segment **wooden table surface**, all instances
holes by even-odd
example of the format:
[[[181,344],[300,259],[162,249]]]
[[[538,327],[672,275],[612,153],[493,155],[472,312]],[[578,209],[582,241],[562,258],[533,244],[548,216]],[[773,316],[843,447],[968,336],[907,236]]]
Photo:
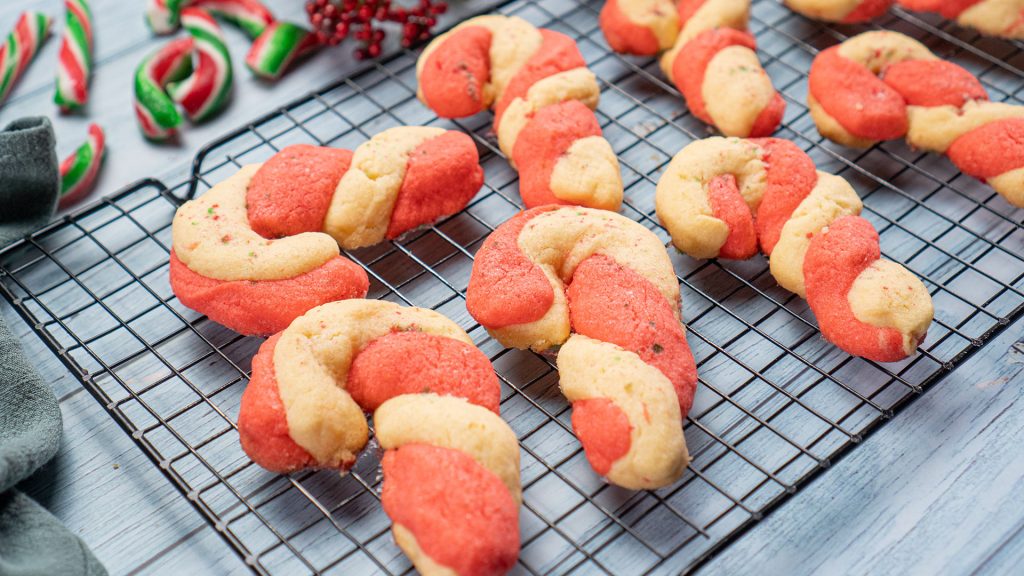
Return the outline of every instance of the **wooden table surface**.
[[[1024,323],[1021,319],[889,423],[704,566],[700,574],[912,574],[1019,573],[1024,557],[1024,464],[1019,442],[1024,435]],[[60,398],[66,433],[57,458],[22,486],[84,540],[113,574],[247,573],[246,567],[64,368],[3,300],[0,309]],[[131,110],[130,80],[136,63],[160,44],[142,24],[142,1],[93,0],[97,33],[97,69],[87,116],[55,117],[59,153],[66,153],[83,137],[88,121],[99,121],[107,131],[111,150],[98,187],[105,194],[140,178],[154,176],[171,183],[183,180],[194,152],[205,142],[355,67],[345,48],[318,55],[277,84],[263,84],[239,73],[232,105],[223,115],[206,125],[186,128],[179,146],[153,146],[139,136]],[[59,43],[51,39],[0,111],[0,124],[25,115],[55,115],[52,103],[52,65]],[[19,0],[0,3],[0,29],[7,30],[23,9],[61,13],[58,0]],[[302,21],[302,0],[266,0],[277,15]],[[247,40],[234,29],[226,30],[239,69]]]

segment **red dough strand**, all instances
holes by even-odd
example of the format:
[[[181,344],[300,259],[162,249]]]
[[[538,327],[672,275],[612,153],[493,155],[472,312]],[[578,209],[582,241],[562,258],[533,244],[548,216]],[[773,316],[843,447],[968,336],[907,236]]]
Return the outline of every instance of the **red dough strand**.
[[[637,354],[646,363],[656,367],[671,381],[678,397],[682,415],[686,415],[691,407],[697,382],[696,366],[681,325],[674,313],[672,305],[649,280],[604,255],[594,255],[583,261],[576,269],[567,291],[571,321],[574,331],[588,337],[612,343]]]
[[[900,138],[907,132],[908,124],[905,101],[897,91],[874,75],[869,69],[839,54],[839,46],[834,46],[818,54],[812,64],[809,79],[809,90],[823,109],[853,135],[862,138],[874,140],[887,140]]]
[[[516,97],[525,97],[531,86],[541,80],[564,71],[587,66],[575,42],[568,36],[551,30],[541,29],[542,44],[537,51],[512,78],[499,101],[494,105],[495,119],[494,126],[496,131],[507,107]]]
[[[410,154],[403,183],[395,202],[387,232],[387,238],[394,238],[409,230],[459,211],[475,196],[483,184],[484,174],[478,163],[478,153],[472,138],[464,133],[450,131],[422,143]]]
[[[624,411],[612,401],[606,398],[593,398],[577,401],[572,404],[572,414],[571,419],[574,432],[584,448],[586,458],[598,475],[604,476],[609,473],[614,462],[628,453],[631,442],[632,427]]]
[[[847,216],[835,221],[825,230],[814,237],[806,254],[803,267],[805,278],[808,304],[815,313],[823,335],[849,353],[880,362],[892,362],[906,358],[902,334],[894,328],[879,328],[860,321],[855,317],[847,297],[855,280],[867,267],[880,258],[879,237],[871,223],[861,217]]]
[[[452,32],[427,58],[419,80],[420,89],[427,105],[441,117],[456,118],[473,115],[486,109],[483,87],[490,75],[489,51],[492,38],[490,30],[481,26],[469,26]]]
[[[713,178],[708,185],[708,195],[714,217],[723,221],[729,226],[729,234],[725,242],[720,249],[719,257],[727,259],[737,259],[742,260],[752,257],[757,253],[758,245],[753,216],[739,190],[735,176],[728,174]]]
[[[489,328],[500,328],[516,324],[531,322],[542,318],[554,301],[554,295],[551,285],[542,270],[520,251],[517,243],[519,235],[529,220],[557,207],[552,206],[538,208],[519,213],[494,231],[484,242],[477,254],[467,293],[467,309],[476,320]]]
[[[973,177],[984,180],[1024,167],[1024,118],[1016,118],[991,123],[966,133],[953,142],[947,153],[951,161],[965,173]],[[998,155],[992,152],[998,150]]]
[[[948,19],[956,19],[961,13],[984,0],[899,0],[899,4],[904,7],[914,11],[936,12]]]
[[[728,28],[720,28],[705,31],[686,44],[682,50],[681,55],[674,60],[672,74],[673,79],[677,87],[683,95],[691,112],[698,118],[707,123],[714,123],[706,110],[702,90],[706,69],[713,58],[721,51],[731,46],[741,46],[754,50],[757,46],[753,36],[747,32]]]
[[[842,20],[843,23],[857,23],[869,21],[887,12],[896,0],[863,0],[857,7]]]
[[[386,452],[382,461],[384,478],[381,499],[385,511],[395,524],[404,527],[414,534],[422,551],[433,560],[460,575],[486,576],[506,574],[515,564],[519,549],[518,526],[518,505],[507,488],[498,477],[461,451],[420,444],[410,444]]]
[[[280,238],[306,232],[317,232],[323,229],[324,219],[338,183],[349,168],[353,154],[348,150],[305,145],[293,145],[283,149],[265,162],[253,177],[246,194],[247,213],[252,230],[267,238]]]
[[[776,138],[765,138],[751,141],[761,148],[763,153],[762,160],[766,165],[766,185],[761,203],[758,208],[756,220],[757,235],[763,252],[770,256],[781,235],[782,228],[799,205],[811,192],[818,180],[816,168],[810,157],[796,145],[790,141]]]
[[[494,412],[499,413],[500,385],[488,359],[474,346],[451,338],[417,332],[396,332],[374,340],[356,356],[352,363],[346,388],[356,402],[367,412],[372,412],[389,399],[404,394],[431,393],[460,397]]]
[[[520,194],[526,206],[537,206],[549,204],[566,204],[554,195],[550,185],[552,172],[559,161],[575,141],[582,138],[601,135],[601,128],[592,111],[579,101],[572,100],[546,107],[535,113],[521,133],[512,152],[512,158],[520,173]]]
[[[931,107],[949,105],[960,107],[970,101],[981,101],[988,100],[988,96],[980,81],[965,69],[953,63],[942,60],[912,60],[893,64],[884,70],[883,81],[900,94],[908,105]]]
[[[281,400],[273,362],[274,349],[281,335],[276,334],[263,343],[252,361],[252,372],[249,383],[242,395],[238,423],[240,442],[246,454],[258,454],[260,466],[274,472],[285,473],[316,466],[316,461],[307,451],[294,442],[290,436],[285,409]]]
[[[170,281],[173,291],[183,305],[205,314],[212,320],[240,333],[252,335],[268,335],[284,329],[297,317],[314,307],[328,302],[365,296],[369,286],[369,280],[363,268],[348,259],[338,256],[307,273],[289,279],[253,282],[245,280],[225,281],[205,277],[189,269],[172,251],[170,257]]]
[[[599,24],[609,45],[614,52],[639,55],[655,55],[660,49],[658,40],[649,28],[635,24],[623,13],[619,6],[619,0],[607,0],[603,6],[599,16]]]
[[[678,0],[676,5],[679,16],[679,21],[681,26],[686,24],[699,8],[705,4],[706,0]]]

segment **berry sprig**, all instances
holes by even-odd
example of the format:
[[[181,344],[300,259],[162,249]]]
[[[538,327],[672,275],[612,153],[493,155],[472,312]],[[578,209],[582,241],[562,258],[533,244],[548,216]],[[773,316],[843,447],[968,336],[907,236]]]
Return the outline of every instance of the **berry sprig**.
[[[402,46],[408,47],[417,42],[429,39],[438,17],[447,10],[447,3],[437,0],[420,0],[414,8],[392,6],[392,0],[308,0],[305,7],[319,42],[334,46],[350,36],[360,42],[360,47],[354,51],[357,59],[375,58],[381,54],[385,32],[380,26],[388,21],[402,25]]]

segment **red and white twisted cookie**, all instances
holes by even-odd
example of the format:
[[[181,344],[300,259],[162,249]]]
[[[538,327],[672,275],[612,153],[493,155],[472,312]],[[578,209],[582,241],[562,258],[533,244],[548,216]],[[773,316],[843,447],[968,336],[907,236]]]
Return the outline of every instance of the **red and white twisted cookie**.
[[[857,23],[867,21],[887,12],[896,0],[784,0],[785,4],[794,11],[810,18],[831,22],[848,23]]]
[[[697,380],[696,369],[680,320],[679,285],[662,242],[648,228],[615,213],[585,208],[546,206],[524,211],[498,227],[477,252],[467,293],[467,309],[504,346],[542,351],[561,344],[557,360],[562,392],[573,405],[572,425],[594,470],[614,484],[631,489],[651,489],[669,485],[680,477],[689,461],[681,421],[691,408]]]
[[[326,304],[309,311],[263,344],[252,362],[251,380],[242,397],[238,423],[241,446],[254,462],[269,470],[284,473],[310,468],[349,469],[368,442],[369,428],[364,412],[373,413],[375,437],[384,451],[382,505],[393,522],[394,539],[422,574],[494,575],[507,573],[514,565],[519,551],[518,507],[521,500],[519,450],[515,434],[499,415],[500,385],[488,359],[454,322],[431,310],[403,307],[384,301],[351,300]]]
[[[365,296],[369,284],[364,270],[339,254],[339,245],[346,250],[372,245],[461,210],[482,186],[483,176],[475,145],[467,134],[430,127],[398,127],[383,131],[352,151],[301,145],[287,147],[263,164],[243,166],[236,174],[179,208],[173,221],[173,248],[170,259],[170,283],[181,303],[207,315],[213,320],[243,334],[270,334],[285,328],[293,319],[318,305],[335,300]]]
[[[679,250],[695,258],[749,259],[760,250],[769,258],[771,272],[781,287],[806,298],[825,338],[850,354],[882,362],[897,361],[912,355],[924,337],[934,315],[930,294],[919,279],[899,264],[880,258],[879,236],[871,224],[858,216],[863,206],[854,189],[841,177],[817,171],[811,159],[796,145],[783,139],[739,139],[711,138],[691,143],[675,156],[656,186],[656,212]]]
[[[469,116],[490,108],[494,109],[494,126],[500,148],[519,173],[521,198],[527,207],[549,204],[572,204],[617,211],[621,203],[623,188],[617,158],[602,134],[601,127],[592,110],[597,106],[600,90],[574,41],[564,34],[535,27],[521,18],[490,15],[468,20],[433,40],[425,49],[417,62],[418,97],[439,116],[449,118]]]
[[[1024,206],[1024,107],[990,101],[980,81],[965,69],[951,62],[941,60],[916,40],[895,32],[878,31],[864,33],[819,53],[810,69],[808,103],[811,114],[822,135],[846,146],[867,147],[879,142],[905,137],[910,147],[945,154],[964,173],[986,182],[1014,206]]]
[[[727,136],[748,137],[767,136],[775,131],[782,119],[786,104],[776,91],[755,53],[756,41],[747,29],[751,0],[608,0],[601,11],[600,24],[609,45],[617,52],[645,55],[652,55],[665,51],[661,58],[662,69],[684,96],[692,113]]]
[[[923,12],[935,12],[965,27],[972,28],[987,35],[1012,39],[1024,39],[1024,0],[785,0],[786,4],[796,12],[815,19],[835,22],[852,23],[867,21],[884,13],[895,3],[906,9]]]

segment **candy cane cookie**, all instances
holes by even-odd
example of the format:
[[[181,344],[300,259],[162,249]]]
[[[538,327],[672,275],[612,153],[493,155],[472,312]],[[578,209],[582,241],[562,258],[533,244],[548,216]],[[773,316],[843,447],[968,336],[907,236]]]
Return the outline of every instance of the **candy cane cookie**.
[[[270,334],[284,329],[292,320],[313,307],[331,301],[365,296],[369,284],[364,269],[339,254],[339,248],[352,249],[372,245],[461,210],[482,186],[483,176],[475,146],[468,135],[431,127],[397,127],[382,132],[352,151],[304,145],[289,146],[261,165],[245,165],[237,173],[178,209],[172,224],[173,247],[170,259],[170,284],[182,304],[207,315],[213,320],[243,334]]]
[[[963,27],[972,28],[986,35],[1011,39],[1024,39],[1024,0],[897,0],[899,5],[910,10],[926,12],[935,12]]]
[[[755,54],[756,40],[747,30],[751,0],[610,0],[604,4],[600,16],[600,25],[609,45],[618,52],[642,55],[653,55],[663,52],[660,62],[662,70],[681,92],[694,116],[711,125],[727,136],[748,137],[766,136],[775,131],[782,119],[785,104]]]
[[[494,127],[501,150],[519,172],[521,197],[527,207],[549,204],[572,204],[617,211],[621,203],[623,188],[617,158],[606,140],[593,110],[597,106],[600,90],[574,41],[560,32],[537,28],[519,17],[488,15],[468,20],[434,39],[424,50],[417,62],[418,97],[439,116],[449,118],[469,116],[490,108],[494,110]]]
[[[647,228],[618,214],[587,208],[547,206],[524,211],[498,227],[486,240],[476,256],[467,292],[467,309],[504,346],[542,351],[561,344],[557,360],[561,390],[573,406],[572,425],[594,470],[614,484],[631,489],[653,489],[674,483],[682,474],[689,460],[681,422],[691,407],[697,379],[695,363],[680,322],[679,285],[662,242]]]
[[[251,380],[242,397],[238,425],[242,448],[256,463],[269,470],[284,473],[309,468],[349,469],[368,442],[369,428],[364,412],[373,413],[375,437],[384,451],[382,506],[393,522],[392,531],[397,543],[422,574],[495,575],[505,573],[514,566],[519,548],[518,509],[521,500],[519,450],[516,436],[499,415],[500,385],[488,359],[457,324],[432,310],[404,307],[384,301],[350,300],[326,304],[310,310],[263,344],[253,360]]]
[[[886,12],[894,3],[908,10],[937,13],[961,26],[974,29],[985,35],[1010,39],[1024,39],[1024,0],[785,0],[786,5],[796,12],[813,19],[833,22],[852,23],[868,21]]]
[[[867,147],[881,141],[904,138],[911,147],[946,155],[964,173],[986,182],[1014,206],[1024,206],[1024,107],[990,101],[980,81],[965,69],[951,62],[941,60],[916,40],[896,32],[876,31],[859,35],[819,53],[810,69],[808,103],[811,114],[822,135],[846,146]]]
[[[831,22],[844,23],[858,23],[867,21],[886,13],[896,0],[784,0],[785,4],[794,11],[813,19]]]
[[[863,206],[854,189],[841,177],[817,171],[811,159],[796,145],[783,139],[740,139],[713,138],[692,142],[675,156],[656,186],[656,212],[679,250],[695,258],[747,259],[762,251],[769,259],[771,273],[781,287],[806,298],[825,338],[849,354],[883,362],[899,361],[913,354],[923,339],[934,315],[930,294],[920,280],[899,264],[881,258],[878,234],[868,221],[858,216]]]

